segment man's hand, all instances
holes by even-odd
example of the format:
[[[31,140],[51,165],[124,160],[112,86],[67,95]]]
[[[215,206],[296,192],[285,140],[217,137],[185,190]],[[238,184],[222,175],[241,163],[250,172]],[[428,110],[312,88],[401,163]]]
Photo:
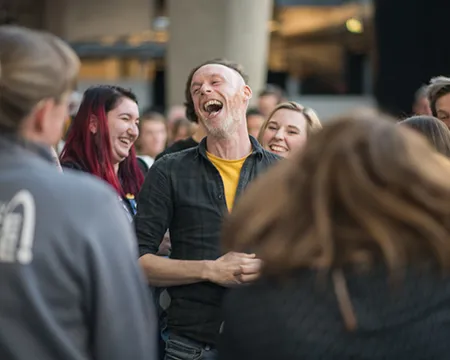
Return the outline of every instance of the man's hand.
[[[169,256],[171,251],[171,244],[169,232],[167,230],[162,241],[159,247],[159,249],[157,255],[160,256]]]
[[[208,262],[207,267],[207,279],[212,282],[226,287],[230,287],[248,283],[256,280],[259,276],[261,268],[261,260],[255,258],[255,254],[250,254],[233,252],[229,252],[221,257],[214,261]]]

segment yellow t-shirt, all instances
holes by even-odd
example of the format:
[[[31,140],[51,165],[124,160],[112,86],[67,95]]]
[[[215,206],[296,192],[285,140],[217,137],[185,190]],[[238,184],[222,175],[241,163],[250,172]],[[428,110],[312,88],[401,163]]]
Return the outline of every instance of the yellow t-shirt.
[[[242,167],[248,155],[243,158],[235,160],[229,160],[220,158],[208,152],[207,153],[208,159],[212,162],[219,172],[221,176],[224,185],[225,197],[228,210],[231,211],[234,203],[236,193]]]

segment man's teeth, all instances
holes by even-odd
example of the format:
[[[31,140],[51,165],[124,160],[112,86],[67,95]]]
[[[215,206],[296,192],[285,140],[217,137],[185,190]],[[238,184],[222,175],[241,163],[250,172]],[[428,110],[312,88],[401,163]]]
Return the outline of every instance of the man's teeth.
[[[215,100],[211,100],[207,102],[206,102],[203,107],[205,111],[208,111],[208,107],[214,105],[222,106],[222,103],[219,101]]]

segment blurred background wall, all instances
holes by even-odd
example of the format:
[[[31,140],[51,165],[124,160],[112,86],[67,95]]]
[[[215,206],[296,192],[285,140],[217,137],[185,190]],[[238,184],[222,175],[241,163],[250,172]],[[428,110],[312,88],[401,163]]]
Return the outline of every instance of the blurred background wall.
[[[216,57],[225,57],[243,64],[250,76],[250,83],[255,94],[268,83],[279,85],[285,91],[286,97],[312,107],[325,119],[354,107],[378,104],[384,109],[398,115],[409,115],[415,91],[433,75],[450,75],[450,50],[441,40],[450,3],[435,0],[157,0],[0,0],[0,22],[18,24],[51,31],[70,43],[82,59],[82,67],[79,79],[79,91],[98,83],[114,83],[132,87],[139,97],[142,109],[151,107],[162,111],[171,105],[183,102],[185,80],[190,70],[203,61]]]

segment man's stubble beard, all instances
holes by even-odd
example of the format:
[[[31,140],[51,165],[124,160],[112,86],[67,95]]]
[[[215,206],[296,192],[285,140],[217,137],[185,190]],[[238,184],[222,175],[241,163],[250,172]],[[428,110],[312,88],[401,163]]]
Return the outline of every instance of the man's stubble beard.
[[[202,118],[202,121],[209,135],[215,138],[220,139],[226,139],[230,137],[237,131],[240,122],[240,118],[237,112],[227,116],[226,120],[217,127],[210,126],[207,119]]]

